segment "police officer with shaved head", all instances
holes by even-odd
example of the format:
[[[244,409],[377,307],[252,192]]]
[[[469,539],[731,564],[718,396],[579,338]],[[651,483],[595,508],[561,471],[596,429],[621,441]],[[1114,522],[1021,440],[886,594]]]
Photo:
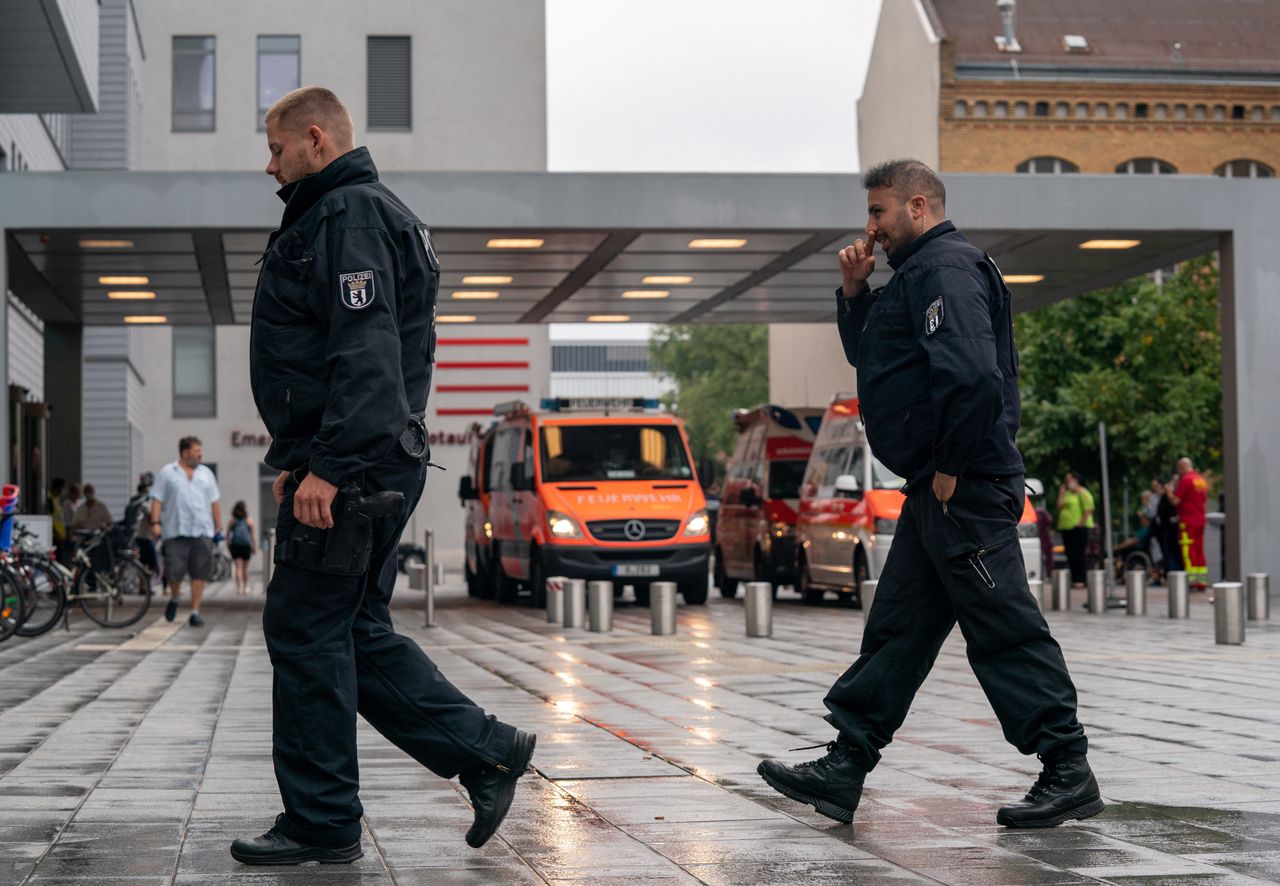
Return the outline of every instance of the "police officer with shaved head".
[[[766,759],[757,770],[774,789],[838,821],[852,822],[866,778],[906,717],[913,698],[957,621],[965,640],[969,661],[1001,724],[1005,738],[1023,754],[1038,754],[1044,769],[1023,800],[998,810],[997,822],[1008,827],[1047,827],[1092,816],[1104,809],[1098,787],[1086,759],[1087,740],[1077,716],[1077,695],[1061,652],[1029,590],[1016,530],[1024,505],[1024,464],[1015,444],[1021,407],[1010,294],[995,263],[946,220],[944,186],[936,174],[917,160],[898,160],[875,166],[862,177],[868,196],[867,236],[838,253],[842,285],[837,291],[837,326],[849,362],[856,367],[860,410],[874,455],[907,481],[906,499],[866,622],[859,657],[827,692],[827,720],[838,733],[821,759],[793,765]],[[879,243],[894,273],[886,285],[873,291],[867,285]]]
[[[233,842],[231,855],[245,864],[348,863],[362,857],[356,734],[357,712],[399,748],[442,777],[460,776],[476,815],[465,841],[478,848],[492,836],[511,807],[516,781],[529,765],[536,737],[494,719],[450,683],[416,643],[395,633],[389,611],[399,538],[423,491],[428,453],[424,419],[435,347],[434,319],[440,271],[428,228],[382,183],[367,149],[354,147],[352,118],[330,90],[307,86],[282,97],[264,117],[271,159],[265,171],[277,181],[285,212],[263,258],[253,309],[250,356],[252,393],[272,440],[265,462],[281,472],[272,487],[279,505],[275,571],[267,592],[263,626],[273,670],[273,760],[284,809],[266,834]]]

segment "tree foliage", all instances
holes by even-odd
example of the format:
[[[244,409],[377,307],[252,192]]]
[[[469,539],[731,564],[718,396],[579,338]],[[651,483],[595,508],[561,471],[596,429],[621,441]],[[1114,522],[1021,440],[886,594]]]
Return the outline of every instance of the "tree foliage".
[[[1153,476],[1170,477],[1177,457],[1187,455],[1202,469],[1220,475],[1222,462],[1222,391],[1218,269],[1215,261],[1208,257],[1185,263],[1161,285],[1144,276],[1017,317],[1017,338],[1022,357],[1022,423],[1018,441],[1028,464],[1028,476],[1040,476],[1052,488],[1068,467],[1080,471],[1094,491],[1099,488],[1098,422],[1106,422],[1113,495],[1127,487],[1133,494],[1147,488]]]
[[[754,406],[765,401],[769,391],[767,326],[760,324],[738,325],[689,324],[655,327],[649,342],[650,360],[656,372],[674,382],[675,391],[665,399],[683,417],[695,459],[712,458],[721,463],[733,449],[737,434],[731,419],[732,409]]]

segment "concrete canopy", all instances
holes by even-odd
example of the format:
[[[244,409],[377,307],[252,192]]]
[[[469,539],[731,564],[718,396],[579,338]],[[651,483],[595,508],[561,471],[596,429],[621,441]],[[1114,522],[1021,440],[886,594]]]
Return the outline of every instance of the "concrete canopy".
[[[601,314],[654,322],[816,322],[833,316],[834,250],[854,236],[864,222],[865,195],[854,175],[586,174],[548,173],[391,173],[383,179],[433,227],[444,271],[440,314],[474,316],[478,322],[577,322]],[[1264,343],[1280,326],[1280,182],[1191,176],[1107,176],[947,175],[949,214],[970,238],[990,251],[1007,275],[1045,275],[1039,282],[1013,286],[1019,309],[1033,308],[1218,249],[1223,262],[1224,400],[1229,575],[1256,569],[1280,574],[1271,504],[1280,495],[1280,366]],[[256,261],[281,208],[264,177],[242,173],[60,173],[0,177],[0,229],[5,230],[10,288],[46,320],[115,325],[127,314],[162,314],[175,323],[245,323],[251,303]],[[102,276],[146,276],[155,301],[108,301]],[[1096,250],[1079,248],[1087,240],[1139,241],[1128,248]],[[491,247],[494,238],[541,239],[539,248]],[[745,244],[694,250],[691,240],[745,240]],[[454,292],[500,291],[497,299],[457,299]],[[664,298],[623,298],[624,291],[667,291]],[[463,277],[508,277],[512,281],[476,283]],[[645,282],[646,277],[680,278],[680,282]]]

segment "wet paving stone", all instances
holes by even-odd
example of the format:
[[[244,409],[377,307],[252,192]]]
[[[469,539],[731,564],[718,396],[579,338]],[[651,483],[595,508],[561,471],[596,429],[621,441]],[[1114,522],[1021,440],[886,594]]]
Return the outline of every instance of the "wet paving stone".
[[[1280,696],[1266,677],[1280,664],[1280,625],[1252,627],[1244,647],[1214,647],[1211,609],[1197,601],[1190,620],[1097,619],[1075,611],[1048,615],[1078,685],[1093,765],[1109,807],[1096,818],[1044,831],[1010,831],[994,823],[996,808],[1027,791],[1039,764],[1008,747],[965,658],[959,635],[949,639],[902,729],[871,776],[853,825],[840,825],[771,791],[754,772],[761,757],[807,760],[822,752],[787,750],[831,739],[820,699],[855,655],[863,622],[858,611],[838,606],[806,607],[784,590],[775,609],[774,638],[746,639],[741,601],[715,598],[705,607],[682,607],[676,637],[652,637],[647,610],[621,602],[612,635],[551,627],[539,611],[480,602],[453,590],[437,595],[438,628],[421,629],[420,594],[404,592],[394,611],[403,631],[422,645],[458,687],[503,719],[539,734],[534,773],[520,780],[510,815],[498,836],[476,851],[461,840],[473,816],[463,790],[428,773],[362,722],[359,731],[366,856],[352,866],[247,867],[229,858],[230,841],[265,831],[280,808],[270,760],[270,669],[261,635],[261,596],[239,598],[217,586],[206,599],[206,631],[168,630],[157,642],[123,644],[150,624],[122,634],[72,618],[70,632],[0,645],[0,883],[58,886],[337,886],[341,884],[964,884],[979,886],[1121,883],[1229,885],[1280,881]]]

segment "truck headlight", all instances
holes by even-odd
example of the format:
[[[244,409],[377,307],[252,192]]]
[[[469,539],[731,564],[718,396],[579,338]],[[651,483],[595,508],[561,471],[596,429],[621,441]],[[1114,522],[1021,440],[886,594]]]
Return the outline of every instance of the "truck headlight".
[[[1039,536],[1038,526],[1038,522],[1025,522],[1018,524],[1018,536],[1024,538],[1035,538]]]
[[[694,536],[700,536],[708,534],[709,528],[709,521],[706,509],[701,509],[693,514],[689,519],[686,525],[684,533],[685,537]]]
[[[567,515],[556,511],[548,511],[546,519],[549,533],[555,539],[575,539],[583,537],[583,533],[577,522]]]
[[[898,521],[893,519],[881,518],[876,518],[874,522],[874,529],[877,534],[891,535],[896,532]]]
[[[487,539],[492,539],[493,535],[493,524],[489,521],[485,521],[483,525],[483,530]]]

